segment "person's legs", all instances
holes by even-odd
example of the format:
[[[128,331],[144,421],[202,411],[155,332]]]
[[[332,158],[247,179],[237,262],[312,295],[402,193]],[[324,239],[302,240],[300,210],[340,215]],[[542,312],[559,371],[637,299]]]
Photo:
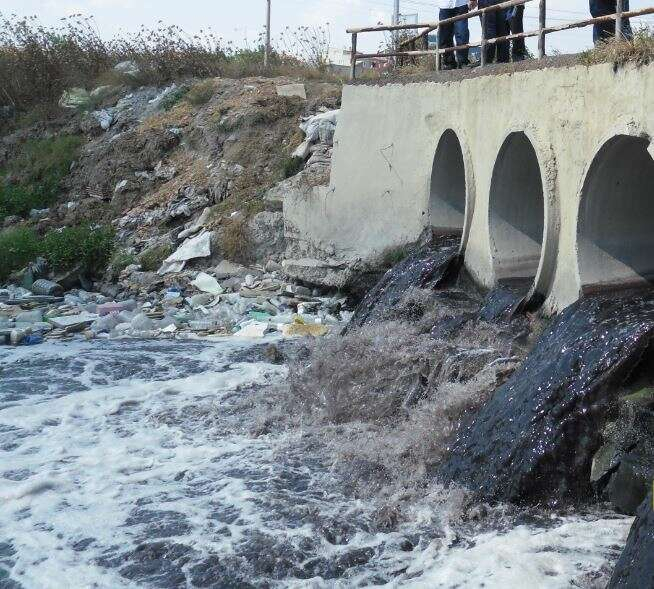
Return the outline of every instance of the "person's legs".
[[[592,18],[614,14],[616,10],[616,0],[590,0],[590,10]],[[593,28],[593,40],[595,44],[608,40],[615,35],[615,23],[611,21],[595,24]]]
[[[504,9],[486,13],[485,39],[491,39],[505,36],[509,34],[509,29]],[[505,41],[498,43],[494,43],[486,46],[486,62],[491,63],[495,57],[498,63],[509,61],[509,42]],[[499,4],[502,0],[479,0],[479,7],[484,8],[493,5]]]
[[[439,49],[450,48],[454,46],[454,26],[451,24],[446,24],[439,27],[438,32]],[[454,53],[450,52],[442,55],[442,61],[444,69],[450,69],[456,67]],[[439,14],[439,21],[450,18],[454,15],[455,9],[440,9]]]
[[[633,31],[631,27],[630,20],[625,18],[623,21],[622,34],[625,39],[633,39]],[[629,4],[629,0],[623,0],[623,11],[630,11]]]
[[[500,10],[495,12],[496,24],[496,37],[503,37],[510,34],[509,23],[506,18],[505,10]],[[510,41],[504,41],[502,42],[496,43],[496,58],[497,63],[506,63],[510,61]]]
[[[488,36],[488,20],[486,20],[486,26],[484,31],[483,28],[484,19],[480,15],[480,22],[482,26],[482,32],[484,37],[487,38]],[[489,0],[478,0],[478,9],[484,8],[489,5]],[[489,62],[490,48],[486,47],[485,56],[487,64]],[[482,50],[483,52],[483,47]]]
[[[524,15],[524,6],[517,6],[514,10],[511,18],[509,22],[510,32],[512,34],[524,33],[523,17]],[[524,60],[526,56],[526,51],[525,38],[520,39],[514,39],[512,42],[512,57],[513,61],[517,61]]]
[[[457,46],[469,44],[469,30],[468,21],[466,18],[465,20],[461,20],[454,23],[454,30]],[[469,64],[469,50],[467,49],[457,51],[457,57],[458,67],[462,67]],[[457,15],[467,14],[468,10],[467,6],[464,6],[454,9]]]
[[[496,12],[486,13],[484,31],[484,38],[488,39],[495,38],[497,29],[496,22]],[[492,63],[495,57],[496,49],[495,43],[491,45],[486,45],[485,53],[486,63]],[[496,3],[494,0],[479,0],[478,5],[479,9],[484,8]]]

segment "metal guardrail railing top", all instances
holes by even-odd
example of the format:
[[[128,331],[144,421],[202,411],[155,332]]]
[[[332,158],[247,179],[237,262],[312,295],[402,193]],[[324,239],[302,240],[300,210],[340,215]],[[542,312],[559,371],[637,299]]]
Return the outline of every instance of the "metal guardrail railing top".
[[[489,39],[485,38],[485,19],[489,13],[527,4],[537,0],[509,0],[504,2],[478,9],[450,18],[432,22],[385,25],[346,29],[352,35],[351,70],[350,79],[356,79],[356,65],[358,61],[371,58],[414,57],[433,55],[437,56],[436,69],[440,69],[440,57],[445,54],[474,47],[481,47],[481,66],[487,65],[485,48],[487,45],[519,39],[538,37],[538,57],[543,58],[546,54],[546,34],[590,26],[605,22],[616,20],[616,38],[621,38],[623,28],[622,24],[624,19],[654,14],[654,7],[624,12],[621,0],[616,3],[616,13],[569,23],[558,26],[547,26],[547,0],[539,0],[539,29]],[[480,16],[482,23],[481,41],[447,48],[428,49],[427,38],[428,34],[447,24],[448,25],[463,20],[468,20]],[[358,35],[363,33],[404,31],[424,29],[417,35],[399,43],[397,49],[393,51],[373,53],[357,53]],[[425,40],[426,49],[416,50],[415,45],[421,39]],[[415,48],[411,50],[401,50],[408,45]]]

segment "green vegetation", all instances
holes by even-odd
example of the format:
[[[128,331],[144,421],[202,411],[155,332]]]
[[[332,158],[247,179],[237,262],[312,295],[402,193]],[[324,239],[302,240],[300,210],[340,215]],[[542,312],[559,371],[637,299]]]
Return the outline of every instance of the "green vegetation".
[[[30,210],[46,208],[53,204],[59,195],[62,182],[68,173],[72,163],[77,156],[81,145],[81,138],[74,136],[63,136],[47,139],[33,139],[26,142],[17,155],[0,174],[0,220],[11,215],[25,217],[29,215]]]
[[[24,228],[14,228],[0,232],[0,252],[2,252],[2,256],[0,256],[0,281],[4,280],[13,272],[24,267],[39,255],[40,251],[40,244],[38,238],[33,230]]]
[[[160,106],[164,111],[168,111],[176,105],[188,94],[189,90],[188,86],[180,86],[172,90],[161,99]]]
[[[408,256],[409,252],[409,246],[400,246],[392,247],[387,249],[382,253],[381,260],[381,266],[384,268],[391,268],[403,260]]]
[[[213,80],[209,79],[197,83],[189,90],[185,98],[191,104],[195,106],[200,106],[209,102],[215,93],[216,87]]]
[[[123,249],[117,249],[114,253],[109,264],[109,266],[116,277],[120,275],[124,269],[133,264],[137,264],[138,261],[135,255]]]
[[[143,251],[138,258],[138,262],[142,267],[143,271],[153,272],[158,270],[163,262],[172,252],[172,246],[168,244],[163,245],[154,246]]]
[[[99,273],[106,268],[114,249],[114,231],[106,227],[79,226],[50,231],[40,238],[34,230],[26,228],[13,228],[0,232],[0,251],[4,252],[0,260],[0,280],[4,280],[13,272],[21,269],[38,256],[44,256],[55,271],[64,270],[80,265],[82,271],[91,275]]]
[[[282,162],[281,166],[283,179],[286,179],[296,175],[303,169],[304,164],[304,160],[299,157],[286,157]]]
[[[80,264],[84,271],[93,272],[105,268],[113,252],[114,246],[114,235],[113,230],[104,227],[92,228],[88,226],[78,226],[47,232],[42,241],[42,254],[55,270],[67,269]]]

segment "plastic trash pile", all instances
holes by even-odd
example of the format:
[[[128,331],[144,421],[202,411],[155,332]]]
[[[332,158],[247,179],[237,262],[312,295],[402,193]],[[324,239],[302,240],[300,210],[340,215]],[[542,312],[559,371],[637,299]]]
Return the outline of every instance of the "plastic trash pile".
[[[61,340],[75,337],[98,338],[136,337],[141,338],[180,338],[214,336],[233,336],[243,338],[322,336],[340,329],[353,316],[346,306],[346,300],[337,296],[324,296],[319,292],[303,286],[286,282],[276,273],[230,264],[228,273],[220,265],[216,269],[189,273],[174,278],[175,285],[130,297],[121,292],[115,301],[99,293],[75,289],[64,294],[59,284],[35,284],[32,290],[13,285],[0,290],[0,345],[34,345],[49,340]]]

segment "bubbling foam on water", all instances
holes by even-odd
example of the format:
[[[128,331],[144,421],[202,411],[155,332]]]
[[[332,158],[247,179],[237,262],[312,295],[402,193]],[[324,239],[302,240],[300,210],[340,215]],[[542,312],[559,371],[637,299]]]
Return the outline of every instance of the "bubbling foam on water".
[[[471,504],[464,492],[426,484],[423,478],[405,486],[393,469],[403,458],[393,454],[385,468],[392,473],[379,487],[367,486],[345,463],[354,443],[388,430],[382,448],[391,448],[393,435],[414,429],[410,417],[430,396],[406,403],[402,419],[362,421],[359,406],[356,421],[330,422],[317,406],[311,412],[287,410],[286,367],[266,363],[264,350],[241,342],[97,342],[45,344],[38,349],[0,350],[3,369],[0,396],[0,527],[0,586],[33,588],[86,587],[204,587],[208,586],[281,587],[431,586],[447,578],[443,586],[473,586],[483,578],[540,586],[566,586],[574,579],[601,568],[625,537],[631,520],[596,514],[580,517],[539,516],[524,524],[522,513],[505,507],[488,508]],[[438,396],[460,376],[460,382],[472,382],[483,367],[471,374],[450,364],[428,373],[429,391]],[[381,464],[381,457],[367,458],[370,448],[357,456],[363,473],[364,463]],[[487,554],[502,549],[505,561],[501,571]],[[413,456],[405,464],[417,464]]]

